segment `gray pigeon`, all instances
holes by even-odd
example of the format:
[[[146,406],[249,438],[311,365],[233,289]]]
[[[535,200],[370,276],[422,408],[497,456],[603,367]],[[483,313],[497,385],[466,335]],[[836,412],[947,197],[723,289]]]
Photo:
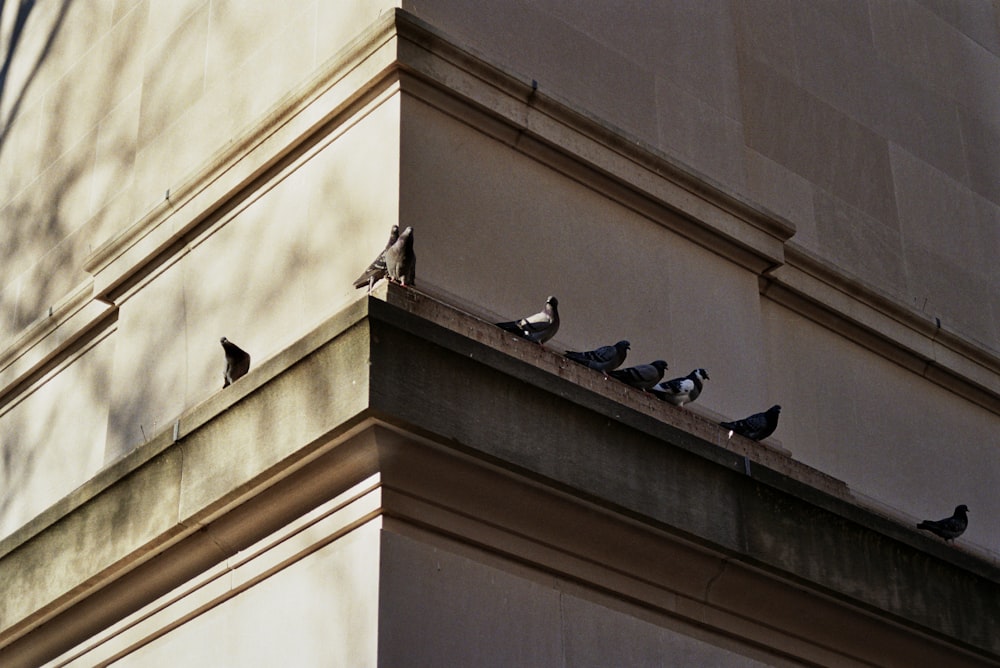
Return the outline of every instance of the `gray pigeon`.
[[[685,377],[663,381],[652,388],[651,392],[662,399],[678,406],[695,401],[698,397],[703,387],[703,382],[710,379],[704,368],[697,368]]]
[[[369,292],[376,281],[383,279],[387,274],[385,258],[385,253],[397,240],[399,236],[399,230],[398,225],[392,225],[388,241],[384,249],[360,276],[354,281],[354,287],[359,289],[368,286]]]
[[[501,322],[495,324],[499,327],[536,343],[543,344],[554,336],[559,328],[560,320],[558,310],[558,300],[553,296],[549,296],[546,301],[544,309],[536,314],[528,316],[516,321]]]
[[[719,423],[725,428],[730,430],[730,438],[734,432],[752,440],[759,441],[771,435],[776,429],[781,408],[778,404],[764,412],[755,414],[743,419],[732,422],[725,422]]]
[[[622,340],[613,345],[605,345],[594,350],[582,352],[568,351],[564,353],[567,358],[590,368],[600,371],[606,375],[608,371],[618,368],[624,361],[630,346],[630,341]]]
[[[610,370],[609,375],[629,385],[645,391],[650,389],[662,380],[664,373],[668,366],[667,362],[662,360],[657,360],[650,363],[611,371]]]
[[[388,279],[402,285],[412,287],[415,283],[415,266],[416,260],[413,245],[413,228],[408,226],[391,246],[385,250],[385,260]]]
[[[251,358],[249,354],[230,341],[225,337],[221,337],[220,342],[224,349],[226,364],[224,372],[224,388],[228,386],[246,374],[249,370]]]
[[[963,533],[966,529],[968,525],[968,519],[967,517],[968,507],[963,504],[956,507],[954,513],[951,517],[937,521],[925,520],[917,524],[917,528],[929,531],[944,539],[947,542],[952,541]]]

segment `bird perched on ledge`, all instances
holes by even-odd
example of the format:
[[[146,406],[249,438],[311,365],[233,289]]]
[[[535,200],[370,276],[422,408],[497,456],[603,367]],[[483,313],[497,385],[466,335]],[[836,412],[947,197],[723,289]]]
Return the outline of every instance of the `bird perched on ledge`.
[[[407,226],[396,241],[383,252],[386,266],[386,274],[389,279],[402,285],[410,287],[415,286],[415,266],[416,260],[413,245],[413,227]]]
[[[392,225],[388,241],[384,249],[360,276],[354,282],[354,287],[359,289],[368,286],[369,292],[376,281],[383,279],[387,274],[385,255],[386,251],[395,244],[399,237],[399,230],[398,225]]]
[[[662,381],[651,389],[652,393],[664,400],[678,406],[695,401],[698,397],[703,387],[703,382],[710,379],[704,368],[697,368],[685,377]]]
[[[764,412],[755,414],[741,420],[719,423],[723,427],[730,430],[729,438],[734,432],[752,440],[759,441],[771,435],[776,429],[781,408],[778,404]]]
[[[495,323],[498,327],[534,342],[542,344],[551,339],[558,330],[560,322],[558,310],[558,300],[553,296],[549,296],[542,311],[515,321]]]
[[[610,370],[609,375],[631,386],[644,391],[649,390],[662,380],[664,373],[668,366],[667,362],[663,360],[657,360],[650,363],[611,371]]]
[[[567,358],[595,370],[600,371],[606,375],[608,371],[618,368],[624,361],[630,346],[630,341],[622,340],[613,345],[606,345],[593,350],[583,352],[567,351],[564,354]]]
[[[967,516],[968,508],[963,504],[956,507],[954,513],[951,517],[936,521],[929,520],[925,520],[916,525],[918,529],[926,530],[931,532],[942,538],[947,542],[952,541],[963,533],[966,529],[968,525],[968,520]]]
[[[228,386],[243,376],[248,372],[251,360],[250,355],[225,337],[220,338],[221,345],[224,349],[226,363],[224,373],[224,388]]]

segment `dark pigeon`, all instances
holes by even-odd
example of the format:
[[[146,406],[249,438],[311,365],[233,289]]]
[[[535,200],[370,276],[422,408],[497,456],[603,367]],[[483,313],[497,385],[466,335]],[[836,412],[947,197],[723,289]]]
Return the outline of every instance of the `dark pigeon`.
[[[662,399],[678,406],[695,401],[703,390],[703,381],[708,381],[709,377],[705,369],[699,367],[685,377],[664,381],[653,387],[650,392]]]
[[[776,429],[781,408],[778,404],[764,412],[752,415],[744,419],[731,422],[725,422],[719,423],[725,428],[730,430],[730,438],[734,432],[752,440],[759,441],[771,435]]]
[[[954,513],[951,517],[937,521],[925,520],[916,525],[918,529],[926,530],[931,532],[942,538],[947,542],[952,541],[963,533],[966,529],[968,525],[968,519],[967,517],[968,507],[963,504],[956,507]]]
[[[661,360],[657,360],[650,363],[611,371],[610,370],[609,375],[631,386],[645,391],[650,389],[662,380],[664,373],[668,366],[666,361]]]
[[[393,244],[385,250],[385,260],[388,279],[402,285],[412,287],[415,283],[415,266],[416,260],[413,245],[413,227],[407,227]]]
[[[360,276],[354,281],[354,287],[359,289],[367,286],[370,290],[374,283],[386,277],[387,273],[385,258],[385,253],[397,240],[399,236],[399,229],[397,225],[393,225],[391,229],[388,241],[384,249]]]
[[[250,355],[235,344],[229,341],[226,337],[222,337],[220,341],[224,349],[226,362],[224,374],[224,388],[228,386],[246,374],[249,370],[251,360]]]
[[[595,370],[600,371],[607,375],[608,371],[618,368],[624,361],[630,346],[629,340],[622,340],[613,345],[608,345],[589,351],[581,352],[567,351],[563,354],[569,359]]]
[[[560,324],[558,309],[558,300],[553,296],[549,296],[546,301],[544,310],[516,321],[495,323],[499,327],[536,343],[542,344],[551,339],[556,333]]]

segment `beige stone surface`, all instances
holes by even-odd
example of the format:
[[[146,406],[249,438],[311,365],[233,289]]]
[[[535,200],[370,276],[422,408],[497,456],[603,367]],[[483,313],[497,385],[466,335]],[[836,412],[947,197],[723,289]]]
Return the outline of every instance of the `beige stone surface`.
[[[536,572],[534,580],[400,535],[384,532],[381,578],[380,658],[388,665],[461,665],[494,666],[531,665],[545,666],[674,665],[753,666],[797,664],[755,660],[735,649],[736,643],[715,637],[715,644],[670,629],[671,621],[661,618],[654,624],[640,611],[618,602],[626,610],[616,610],[576,594],[573,584]],[[743,648],[744,653],[763,654]]]
[[[204,234],[181,258],[122,303],[119,323],[120,345],[114,381],[107,455],[109,462],[143,440],[139,424],[148,435],[166,427],[182,411],[222,388],[223,354],[218,338],[225,335],[251,354],[253,368],[309,331],[357,296],[351,282],[382,249],[389,227],[397,218],[397,201],[392,197],[398,173],[398,144],[390,139],[398,123],[398,101],[389,101],[362,119],[348,131],[227,216],[218,228]],[[182,359],[182,364],[135,364],[134,359]],[[146,330],[152,322],[159,323],[154,334]]]
[[[3,453],[0,464],[0,537],[7,536],[94,475],[103,464],[103,452],[108,416],[106,396],[115,347],[115,335],[111,335],[50,377],[38,380],[17,404],[7,406],[0,416],[0,443]]]
[[[348,667],[378,666],[379,592],[379,530],[376,524],[355,531],[324,547],[133,652],[110,664],[114,666],[171,667],[179,665],[200,666],[273,666],[280,665]]]
[[[431,25],[402,46],[408,72],[353,108],[325,140],[298,150],[256,182],[308,125],[284,134],[266,115],[397,3],[300,1],[289,5],[206,1],[116,0],[99,6],[36,2],[0,95],[0,348],[17,341],[41,365],[27,383],[1,388],[2,479],[19,493],[0,502],[1,536],[219,392],[222,363],[218,337],[226,334],[252,352],[255,371],[356,297],[350,282],[379,251],[392,222],[417,228],[418,285],[485,320],[516,317],[536,310],[547,294],[557,294],[564,310],[555,349],[592,347],[628,336],[633,342],[630,363],[665,357],[671,376],[704,365],[713,377],[695,410],[733,418],[780,402],[786,408],[776,437],[798,460],[848,482],[852,490],[901,519],[941,516],[960,501],[973,508],[968,544],[996,552],[1000,537],[978,519],[1000,511],[988,494],[1000,476],[990,452],[1000,394],[1000,26],[997,7],[988,3],[864,0],[854,3],[799,3],[791,0],[635,5],[628,14],[602,4],[546,1],[486,6],[476,12],[450,0],[401,3]],[[170,210],[167,193],[201,172],[206,195],[137,243],[104,254],[96,296],[118,300],[117,332],[74,362],[64,365],[80,332],[50,334],[58,343],[24,343],[24,333],[45,330],[48,309],[86,287],[91,252],[159,206]],[[805,268],[785,259],[781,232],[762,232],[754,221],[783,215],[798,227],[793,240],[831,270],[810,292],[783,285],[779,301],[757,294]],[[390,61],[396,41],[352,69],[341,90],[309,112],[316,123],[366,87]],[[281,439],[265,429],[267,417],[288,425],[293,413],[247,417],[246,404],[221,421],[238,441],[245,422],[276,440],[244,444],[236,453],[269,462],[267,447]],[[221,169],[219,151],[273,131],[286,144]],[[187,487],[181,502],[196,505],[248,472],[236,466],[216,487]],[[432,36],[437,31],[486,60],[484,64]],[[11,32],[11,2],[0,17],[0,46]],[[210,449],[188,453],[213,466]],[[748,216],[734,201],[765,209]]]
[[[962,540],[995,549],[1000,537],[990,522],[978,519],[1000,512],[1000,505],[992,491],[1000,471],[991,455],[996,416],[945,390],[781,307],[765,302],[763,310],[768,339],[768,365],[776,391],[771,398],[782,405],[782,416],[777,433],[798,460],[845,481],[860,498],[875,499],[903,521],[945,517],[960,502],[977,509]]]
[[[746,151],[746,181],[749,195],[756,201],[793,222],[796,228],[794,238],[795,242],[815,251],[819,251],[819,246],[814,199],[814,185],[806,179],[778,163],[749,148]]]
[[[87,636],[70,628],[98,629],[183,583],[225,557],[234,568],[233,594],[271,571],[253,555],[274,546],[273,563],[309,553],[313,541],[325,542],[323,528],[302,533],[297,517],[328,501],[338,514],[349,498],[364,496],[370,503],[336,521],[333,534],[375,515],[383,502],[386,521],[409,535],[440,534],[432,543],[456,545],[456,536],[491,554],[487,560],[539,565],[548,584],[556,574],[649,607],[814,661],[846,638],[836,619],[863,624],[884,643],[919,639],[919,647],[954,656],[954,650],[899,626],[897,619],[957,633],[984,652],[996,646],[987,621],[996,605],[994,568],[960,548],[948,547],[856,506],[837,482],[759,444],[728,443],[717,425],[601,379],[600,375],[565,362],[557,353],[504,336],[498,329],[406,289],[379,287],[390,303],[362,299],[249,376],[183,416],[176,443],[167,433],[113,467],[53,516],[4,546],[3,565],[10,568],[0,618],[7,636],[43,624],[1,651],[4,659],[64,651]],[[779,591],[782,605],[759,623],[752,611],[756,588]],[[931,564],[951,594],[944,605],[925,596]],[[893,615],[882,621],[828,596],[829,590]],[[800,605],[826,624],[789,631]],[[847,643],[842,653],[861,659],[879,650]],[[534,610],[534,590],[510,603]],[[892,651],[900,657],[922,651],[905,642]],[[71,604],[65,618],[50,618],[59,603]],[[77,551],[52,552],[52,545],[72,543]],[[209,598],[226,595],[226,585],[205,593]],[[372,476],[377,472],[384,482],[375,496]],[[161,617],[169,628],[186,614]],[[46,568],[58,569],[59,579],[44,579]],[[371,347],[370,364],[357,344]],[[138,516],[126,513],[137,506],[149,511]],[[469,421],[466,412],[492,419]],[[476,644],[458,651],[483,651]]]
[[[717,410],[728,409],[744,391],[739,378],[761,378],[760,349],[751,344],[760,335],[756,278],[713,253],[491,139],[486,138],[420,102],[404,99],[401,221],[416,228],[419,287],[441,295],[486,320],[505,320],[536,312],[550,293],[559,299],[562,327],[549,346],[556,349],[588,349],[627,338],[632,342],[628,364],[666,358],[675,377],[702,366],[726,379],[717,385],[710,383],[699,403]]]

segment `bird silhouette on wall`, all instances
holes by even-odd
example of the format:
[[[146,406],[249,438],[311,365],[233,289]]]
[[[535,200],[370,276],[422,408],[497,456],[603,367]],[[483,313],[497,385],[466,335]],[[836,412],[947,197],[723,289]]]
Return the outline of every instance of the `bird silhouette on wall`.
[[[399,239],[399,230],[398,225],[392,225],[388,241],[385,247],[361,275],[354,281],[354,287],[359,289],[368,286],[369,293],[375,282],[384,278],[387,274],[387,269],[385,257],[386,251]]]
[[[542,311],[516,321],[512,321],[496,323],[496,326],[539,344],[543,344],[554,336],[558,330],[560,323],[558,308],[558,300],[553,296],[549,296]]]
[[[660,382],[668,366],[667,362],[663,360],[656,360],[648,364],[637,365],[632,367],[610,371],[609,375],[633,387],[645,391],[650,389]]]
[[[416,258],[413,245],[414,240],[413,233],[413,228],[408,226],[399,236],[400,237],[384,251],[384,257],[387,275],[390,280],[405,286],[411,287],[415,285],[415,270]]]
[[[624,362],[630,347],[630,341],[622,340],[613,345],[605,345],[593,350],[581,352],[571,351],[565,351],[564,356],[571,360],[595,370],[600,371],[606,375],[608,371],[616,369]]]
[[[660,382],[650,390],[656,396],[677,406],[681,406],[696,400],[703,389],[703,381],[708,381],[709,377],[705,369],[699,367],[684,377]]]
[[[243,376],[249,371],[251,358],[249,354],[238,346],[230,341],[226,337],[222,337],[220,341],[225,353],[224,389]]]
[[[925,520],[917,524],[917,528],[929,531],[944,539],[946,543],[952,541],[963,533],[966,529],[968,525],[968,519],[967,515],[968,507],[963,504],[956,507],[953,516],[937,521]]]
[[[730,431],[730,439],[734,432],[752,440],[759,441],[771,435],[776,429],[781,408],[778,404],[764,412],[755,414],[743,419],[732,422],[723,422],[719,424]]]

